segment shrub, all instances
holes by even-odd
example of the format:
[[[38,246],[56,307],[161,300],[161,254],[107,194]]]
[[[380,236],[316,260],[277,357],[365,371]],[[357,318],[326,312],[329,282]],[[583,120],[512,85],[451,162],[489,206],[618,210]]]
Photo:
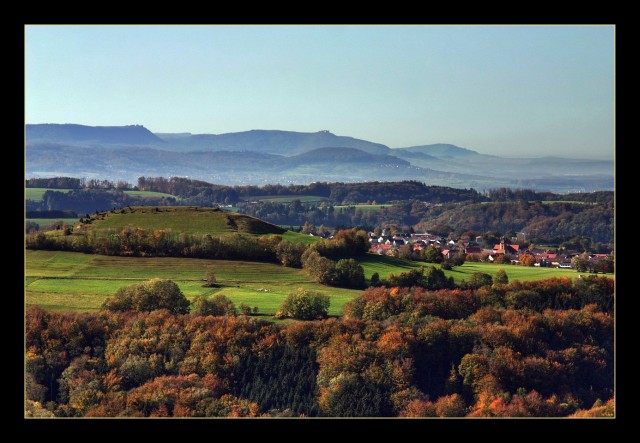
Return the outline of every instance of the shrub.
[[[113,311],[123,311],[132,310],[140,312],[149,312],[159,309],[167,309],[172,312],[178,314],[184,314],[189,312],[189,302],[175,282],[165,279],[156,278],[144,282],[140,284],[136,284],[120,288],[116,293],[114,297],[106,299],[101,308]]]
[[[330,300],[328,296],[320,293],[306,290],[299,287],[296,291],[289,294],[280,306],[279,310],[276,314],[276,318],[280,318],[289,317],[304,320],[312,320],[327,317]]]
[[[202,316],[206,316],[210,315],[215,316],[224,316],[222,315],[233,316],[237,314],[234,303],[223,294],[219,293],[209,300],[204,296],[200,295],[195,297],[193,301],[193,308],[192,312],[196,315]]]

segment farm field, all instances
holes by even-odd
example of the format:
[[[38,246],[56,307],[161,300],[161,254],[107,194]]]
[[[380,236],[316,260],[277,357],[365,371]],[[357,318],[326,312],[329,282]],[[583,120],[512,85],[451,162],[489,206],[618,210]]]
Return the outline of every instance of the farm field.
[[[198,295],[209,296],[221,292],[236,304],[245,303],[252,307],[258,306],[261,314],[273,315],[287,295],[299,287],[324,293],[331,297],[329,315],[341,315],[343,305],[354,297],[360,291],[347,289],[326,287],[315,283],[300,269],[287,268],[274,264],[253,262],[174,258],[116,257],[57,251],[38,251],[26,250],[25,304],[29,305],[36,304],[48,310],[81,311],[97,311],[105,299],[114,294],[121,287],[158,277],[172,279],[177,283],[187,298],[191,300]],[[202,281],[207,271],[213,272],[221,286],[220,288],[203,288]]]
[[[47,190],[62,192],[70,192],[72,189],[60,189],[38,188],[25,188],[25,199],[36,201],[42,201],[43,195]],[[133,196],[140,196],[150,198],[158,198],[169,197],[178,199],[180,198],[173,195],[159,192],[147,191],[138,191],[128,190],[123,193]]]

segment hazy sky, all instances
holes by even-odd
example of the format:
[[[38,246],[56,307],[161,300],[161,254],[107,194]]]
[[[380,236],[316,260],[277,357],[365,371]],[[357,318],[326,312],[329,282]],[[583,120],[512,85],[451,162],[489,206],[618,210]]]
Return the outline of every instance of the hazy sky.
[[[32,26],[26,26],[26,123],[73,123],[102,126],[140,124],[155,132],[225,133],[255,129],[277,129],[306,132],[324,130],[399,147],[437,143],[450,143],[488,154],[531,157],[548,155],[612,159],[614,150],[614,26]]]

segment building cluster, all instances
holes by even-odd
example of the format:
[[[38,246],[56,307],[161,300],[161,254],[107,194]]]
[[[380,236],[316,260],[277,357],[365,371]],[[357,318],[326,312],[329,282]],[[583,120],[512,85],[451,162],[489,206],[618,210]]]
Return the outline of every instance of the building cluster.
[[[459,242],[452,240],[447,240],[437,235],[425,233],[405,233],[390,235],[384,230],[379,236],[369,231],[370,252],[382,255],[398,256],[400,248],[408,244],[414,253],[432,246],[441,252],[445,258],[452,258],[462,253],[469,259],[474,256],[480,261],[493,262],[500,260],[503,264],[507,260],[512,264],[530,263],[534,266],[563,268],[572,268],[572,258],[578,254],[565,253],[561,254],[554,250],[534,248],[521,248],[518,244],[509,242],[504,238],[490,249],[482,247],[482,237],[478,236],[475,241]],[[595,260],[607,258],[607,254],[591,254],[588,259]]]

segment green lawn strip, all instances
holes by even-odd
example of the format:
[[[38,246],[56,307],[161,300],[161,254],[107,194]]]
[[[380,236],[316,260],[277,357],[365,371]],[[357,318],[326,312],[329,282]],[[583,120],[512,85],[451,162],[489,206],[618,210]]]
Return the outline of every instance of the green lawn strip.
[[[572,269],[537,267],[529,267],[517,265],[502,265],[490,263],[474,262],[466,262],[463,266],[444,271],[446,276],[453,276],[456,284],[460,284],[463,280],[468,281],[474,272],[482,272],[494,276],[498,269],[504,269],[509,279],[524,281],[539,280],[557,277],[577,278],[581,274]],[[369,279],[374,272],[378,272],[381,278],[386,278],[392,273],[396,274],[424,266],[426,270],[432,263],[408,261],[382,255],[372,254],[368,254],[357,259],[364,267],[366,279]],[[610,278],[614,278],[614,274],[605,274]],[[589,275],[583,271],[582,275]],[[436,264],[436,268],[440,267]]]
[[[286,231],[285,233],[281,234],[282,238],[291,242],[301,243],[306,244],[311,244],[321,240],[319,237],[312,236],[307,234],[303,234],[291,231]]]
[[[367,253],[357,259],[362,266],[365,272],[365,278],[370,279],[373,273],[378,272],[380,279],[387,278],[391,274],[397,274],[408,271],[412,269],[416,269],[423,265],[429,265],[425,263],[403,260],[398,259],[390,256]]]
[[[73,275],[97,257],[93,255],[59,251],[40,251],[26,250],[26,258],[25,275],[37,277],[67,277]]]
[[[164,197],[167,198],[174,198],[177,200],[181,199],[179,197],[169,194],[160,192],[148,191],[143,191],[125,190],[124,193],[131,196],[138,197],[156,198],[160,199]]]
[[[43,201],[43,194],[47,191],[51,191],[62,192],[66,193],[71,191],[71,189],[59,189],[37,188],[25,188],[25,199],[35,201]]]
[[[364,204],[360,205],[337,205],[333,207],[336,209],[355,208],[356,210],[359,209],[363,211],[364,212],[374,211],[393,206],[390,204],[377,204],[369,205]]]
[[[445,271],[446,276],[454,276],[454,280],[458,285],[463,280],[468,281],[474,272],[482,272],[491,275],[493,278],[498,269],[504,269],[510,281],[514,280],[527,281],[547,279],[555,277],[568,277],[574,279],[578,277],[579,273],[572,269],[551,268],[539,267],[531,267],[515,265],[502,265],[489,263],[467,262],[462,267],[455,267],[449,271]]]
[[[320,196],[309,196],[287,195],[281,196],[255,196],[243,197],[242,200],[247,201],[261,201],[268,202],[289,203],[294,200],[298,200],[301,202],[319,202],[328,200],[328,198]]]
[[[57,221],[63,221],[64,223],[71,224],[78,222],[79,218],[28,218],[24,221],[32,221],[38,224],[41,228],[46,227],[51,225]]]

